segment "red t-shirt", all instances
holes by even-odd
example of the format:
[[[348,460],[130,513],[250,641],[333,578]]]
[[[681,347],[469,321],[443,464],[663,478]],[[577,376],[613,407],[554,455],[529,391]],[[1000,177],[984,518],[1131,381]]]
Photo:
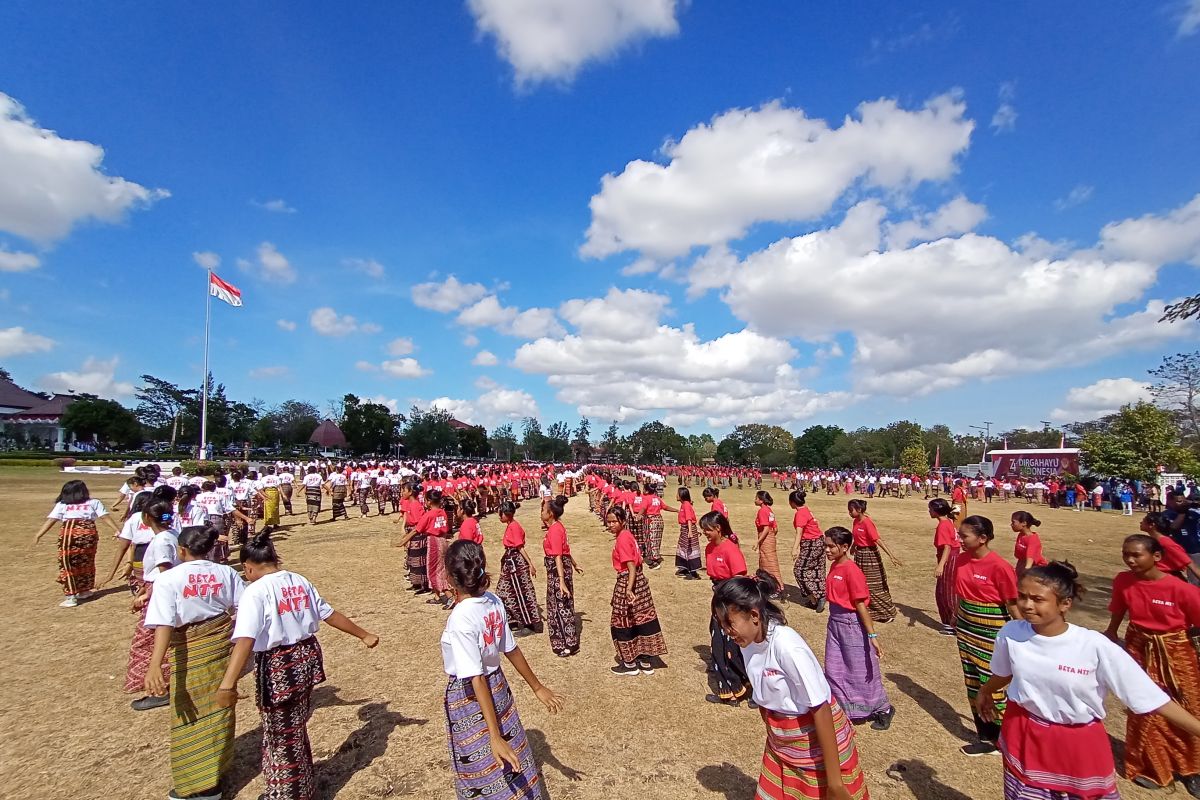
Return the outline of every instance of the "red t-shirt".
[[[524,547],[526,539],[526,534],[522,526],[515,520],[507,524],[502,541],[502,545],[506,548],[517,548]]]
[[[728,512],[726,507],[722,500],[717,498],[710,503],[710,510],[719,512],[728,518]]]
[[[725,580],[734,576],[747,574],[747,564],[739,547],[733,542],[727,538],[718,544],[708,543],[705,548],[706,564],[706,571],[709,578],[715,582]]]
[[[940,557],[942,547],[949,547],[953,550],[957,550],[961,547],[961,543],[957,535],[957,531],[952,521],[948,519],[940,519],[936,527],[934,540],[935,550]]]
[[[483,545],[483,538],[478,520],[470,516],[466,516],[460,525],[458,539],[470,541]]]
[[[793,523],[795,529],[803,530],[801,536],[802,540],[811,540],[823,538],[823,534],[817,521],[810,510],[806,507],[800,507],[795,512]]]
[[[869,592],[864,573],[853,561],[848,560],[830,567],[826,581],[826,595],[828,602],[851,610],[855,608],[856,602],[861,600],[869,605]]]
[[[854,545],[857,547],[867,547],[876,544],[880,538],[876,527],[873,521],[868,516],[863,516],[854,522],[852,530]]]
[[[1029,566],[1042,566],[1048,563],[1044,557],[1040,537],[1036,532],[1017,536],[1014,547],[1014,555],[1018,562],[1022,559],[1026,559]]]
[[[427,535],[442,536],[446,536],[449,532],[448,520],[444,511],[440,508],[431,508],[425,512],[417,525],[416,530]]]
[[[405,524],[411,526],[415,526],[419,523],[424,513],[424,508],[419,499],[411,497],[406,500],[402,500],[401,505],[405,514]]]
[[[957,505],[960,505],[964,503],[966,499],[966,494],[964,489],[960,486],[953,488],[952,495],[952,502]]]
[[[954,565],[955,584],[956,592],[960,598],[973,602],[999,605],[1017,598],[1017,581],[1014,567],[992,550],[984,558],[974,559],[970,553],[964,552],[959,554]]]
[[[1159,566],[1161,570],[1168,572],[1178,572],[1185,571],[1192,562],[1190,557],[1180,544],[1168,536],[1158,536],[1158,541],[1162,547],[1163,551]]]
[[[777,524],[772,509],[768,506],[764,505],[759,507],[756,517],[755,524],[757,528],[766,528],[777,529]]]
[[[622,529],[616,536],[612,553],[612,565],[617,573],[628,571],[625,564],[631,562],[637,567],[642,564],[642,556],[636,541],[628,529]]]
[[[1200,589],[1174,576],[1165,576],[1157,580],[1139,580],[1136,574],[1126,570],[1113,579],[1112,594],[1109,610],[1114,613],[1128,613],[1130,622],[1148,630],[1156,632],[1169,632],[1200,626]]]
[[[560,521],[555,521],[550,525],[545,534],[543,542],[543,548],[546,556],[569,556],[570,552],[565,527]]]
[[[692,522],[697,522],[697,518],[691,502],[685,501],[681,503],[677,513],[678,522],[682,525]]]

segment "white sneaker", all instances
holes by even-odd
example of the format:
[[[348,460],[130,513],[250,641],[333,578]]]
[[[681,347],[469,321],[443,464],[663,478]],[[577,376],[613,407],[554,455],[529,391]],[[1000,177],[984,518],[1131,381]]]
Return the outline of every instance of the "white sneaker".
[[[76,595],[69,595],[58,605],[61,607],[68,608],[72,608],[78,606],[78,601]]]
[[[76,598],[82,601],[90,598],[95,595],[95,591],[91,590],[81,592],[77,593]]]

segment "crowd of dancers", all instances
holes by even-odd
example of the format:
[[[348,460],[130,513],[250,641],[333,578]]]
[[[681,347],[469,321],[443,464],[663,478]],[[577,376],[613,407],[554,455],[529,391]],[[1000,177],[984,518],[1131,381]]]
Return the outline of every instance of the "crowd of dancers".
[[[327,496],[332,521],[349,518],[348,498],[359,515],[391,516],[412,595],[449,613],[441,640],[452,768],[458,798],[531,798],[543,796],[544,786],[501,665],[503,655],[551,713],[562,709],[563,700],[539,681],[516,639],[546,633],[552,654],[569,659],[581,650],[573,580],[581,566],[573,559],[563,512],[582,494],[611,540],[613,675],[646,677],[662,666],[667,646],[647,575],[663,566],[664,513],[676,514],[675,578],[712,582],[712,602],[695,610],[709,620],[711,684],[707,702],[759,709],[767,736],[757,791],[758,798],[866,798],[870,791],[858,755],[854,725],[888,730],[895,714],[881,677],[879,628],[896,617],[884,562],[901,567],[868,512],[870,497],[848,499],[846,524],[822,528],[805,501],[824,481],[789,477],[784,489],[793,514],[792,575],[799,606],[828,615],[823,665],[784,617],[775,500],[752,469],[717,476],[675,470],[674,498],[665,499],[667,469],[530,465],[317,462],[198,476],[140,467],[113,507],[126,506],[121,525],[81,480],[67,482],[35,541],[59,525],[59,579],[67,608],[88,600],[96,591],[97,522],[117,530],[118,551],[107,579],[127,582],[139,620],[131,641],[125,689],[139,694],[134,710],[171,706],[172,798],[220,798],[221,777],[231,761],[239,677],[255,671],[254,699],[262,718],[262,766],[269,800],[315,797],[316,785],[307,731],[313,688],[326,678],[317,633],[323,621],[375,648],[380,639],[332,608],[306,578],[284,569],[270,534],[292,510],[292,486],[303,486],[309,523],[320,524]],[[935,580],[932,589],[943,633],[955,639],[978,740],[961,747],[967,757],[1002,756],[1005,800],[1117,798],[1116,772],[1104,727],[1104,697],[1111,692],[1129,709],[1123,774],[1148,789],[1179,783],[1200,798],[1200,664],[1190,629],[1200,627],[1199,561],[1193,548],[1200,512],[1183,492],[1172,492],[1164,512],[1148,514],[1121,546],[1125,570],[1112,581],[1111,622],[1102,634],[1066,622],[1083,589],[1071,564],[1046,557],[1033,512],[1012,512],[1013,561],[994,550],[996,529],[989,517],[967,513],[970,485],[963,481],[927,503],[934,530]],[[755,489],[754,536],[738,537],[720,493],[737,478]],[[522,503],[539,503],[546,605],[538,602],[536,561],[516,513]],[[502,557],[488,565],[480,517],[495,513],[503,527]],[[693,507],[693,486],[709,506],[702,514]],[[226,565],[235,547],[241,571]]]

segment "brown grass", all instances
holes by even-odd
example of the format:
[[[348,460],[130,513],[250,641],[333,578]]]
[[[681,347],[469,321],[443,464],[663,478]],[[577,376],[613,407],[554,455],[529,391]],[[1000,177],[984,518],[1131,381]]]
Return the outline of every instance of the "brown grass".
[[[566,712],[551,718],[522,683],[514,690],[551,796],[559,800],[595,798],[751,798],[765,734],[757,712],[705,704],[709,584],[675,579],[671,567],[677,528],[668,517],[663,570],[649,574],[668,644],[667,669],[635,679],[608,674],[614,653],[607,629],[613,574],[609,563],[610,541],[580,496],[569,506],[566,518],[571,546],[587,573],[577,579],[578,608],[584,615],[583,652],[568,660],[553,656],[544,635],[519,640],[539,678],[569,700]],[[34,549],[29,545],[64,476],[47,470],[0,471],[0,501],[5,512],[0,541],[8,555],[0,569],[6,612],[0,661],[0,798],[164,798],[170,786],[167,711],[132,712],[121,689],[133,619],[127,610],[127,591],[115,590],[72,610],[59,609],[53,531]],[[374,652],[328,627],[321,634],[329,680],[319,691],[310,729],[322,796],[453,798],[441,699],[444,683],[438,642],[446,614],[403,591],[403,554],[390,545],[397,529],[389,518],[305,526],[298,515],[279,547],[289,567],[309,577],[332,604],[383,638]],[[954,641],[934,632],[932,523],[919,497],[873,501],[870,510],[883,536],[906,565],[889,569],[893,595],[904,614],[881,631],[888,690],[898,711],[891,731],[857,730],[872,797],[932,800],[993,800],[1002,796],[1000,759],[966,759],[956,752],[971,727]],[[1092,589],[1073,621],[1102,629],[1110,579],[1120,569],[1119,542],[1137,523],[1119,515],[1038,509],[1048,555],[1072,559]],[[239,705],[235,762],[229,776],[238,798],[255,798],[260,791],[258,714],[250,700]],[[788,618],[821,656],[825,618],[791,604]],[[818,495],[809,504],[824,527],[846,523],[845,497]],[[996,521],[1000,552],[1012,555],[1006,516],[1025,503],[971,506]],[[737,531],[752,531],[752,492],[724,491]],[[787,571],[791,520],[783,491],[776,491],[783,561]],[[518,512],[537,554],[541,551],[534,501]],[[501,531],[494,517],[483,522],[487,550],[496,565]],[[109,504],[120,478],[92,479],[92,492]],[[1123,740],[1124,712],[1112,705],[1108,725],[1116,744]],[[106,571],[114,547],[103,534],[99,566]],[[1151,796],[1122,780],[1124,797]],[[538,591],[544,598],[544,574],[538,562]]]

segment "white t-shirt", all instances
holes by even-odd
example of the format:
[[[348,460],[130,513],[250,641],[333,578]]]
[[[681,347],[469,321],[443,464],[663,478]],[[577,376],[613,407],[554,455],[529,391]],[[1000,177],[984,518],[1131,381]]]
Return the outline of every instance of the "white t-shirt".
[[[208,517],[222,516],[228,513],[232,510],[232,503],[230,497],[222,494],[215,490],[211,492],[203,492],[196,497],[193,501],[193,506],[198,505],[203,508]]]
[[[207,620],[237,607],[246,584],[232,568],[205,560],[195,560],[180,564],[160,575],[155,584],[147,610],[146,627],[168,626],[177,627]]]
[[[282,484],[290,484],[294,482],[294,475],[289,471],[284,471],[277,476]]]
[[[302,484],[307,488],[320,488],[323,483],[323,479],[319,473],[312,473],[310,474],[306,474],[302,479]]]
[[[173,566],[178,562],[178,538],[174,530],[168,529],[153,536],[143,556],[143,580],[147,582],[154,582],[160,574],[159,564],[167,563]]]
[[[197,476],[193,476],[188,479],[188,484],[192,486],[198,487],[202,487],[203,483],[207,480],[206,476],[198,475]]]
[[[178,491],[180,488],[188,483],[188,477],[181,475],[172,475],[166,479],[165,484]]]
[[[1014,677],[1006,691],[1010,700],[1019,704],[1032,714],[1051,722],[1069,724],[1080,724],[1105,719],[1104,697],[1111,690],[1134,714],[1144,714],[1159,708],[1170,700],[1125,651],[1098,632],[1073,625],[1062,635],[1051,637],[1037,635],[1028,621],[1014,620],[1005,624],[999,633],[990,668],[994,675]]]
[[[129,541],[135,546],[148,544],[152,539],[154,535],[152,529],[143,522],[141,513],[132,516],[126,520],[119,535],[119,538]]]
[[[280,484],[280,478],[276,475],[265,475],[258,480],[257,485],[259,489],[274,488],[278,488]]]
[[[293,645],[316,634],[321,622],[333,613],[332,607],[320,597],[315,587],[303,576],[283,569],[264,576],[251,583],[242,594],[232,639],[251,638],[255,640],[254,652],[263,652],[285,645]]]
[[[248,499],[253,488],[253,482],[247,479],[243,479],[233,483],[232,487],[233,497],[238,501],[244,501]]]
[[[344,473],[340,472],[334,472],[329,475],[328,481],[330,485],[335,487],[340,486],[345,486],[347,483],[347,479]]]
[[[490,591],[478,597],[463,598],[455,607],[451,613],[440,641],[445,673],[460,679],[490,674],[500,667],[501,654],[511,652],[517,645],[510,629],[503,603]]]
[[[104,516],[108,513],[100,500],[93,498],[83,503],[72,504],[56,503],[47,519],[66,520],[92,520]]]
[[[814,653],[800,634],[787,626],[771,622],[764,641],[741,648],[756,704],[782,714],[805,714],[815,707],[830,701],[831,691],[823,670]]]
[[[208,513],[206,507],[201,503],[198,497],[193,499],[186,509],[183,513],[176,513],[175,519],[177,523],[176,528],[181,531],[183,528],[195,526],[205,526],[208,522]]]

